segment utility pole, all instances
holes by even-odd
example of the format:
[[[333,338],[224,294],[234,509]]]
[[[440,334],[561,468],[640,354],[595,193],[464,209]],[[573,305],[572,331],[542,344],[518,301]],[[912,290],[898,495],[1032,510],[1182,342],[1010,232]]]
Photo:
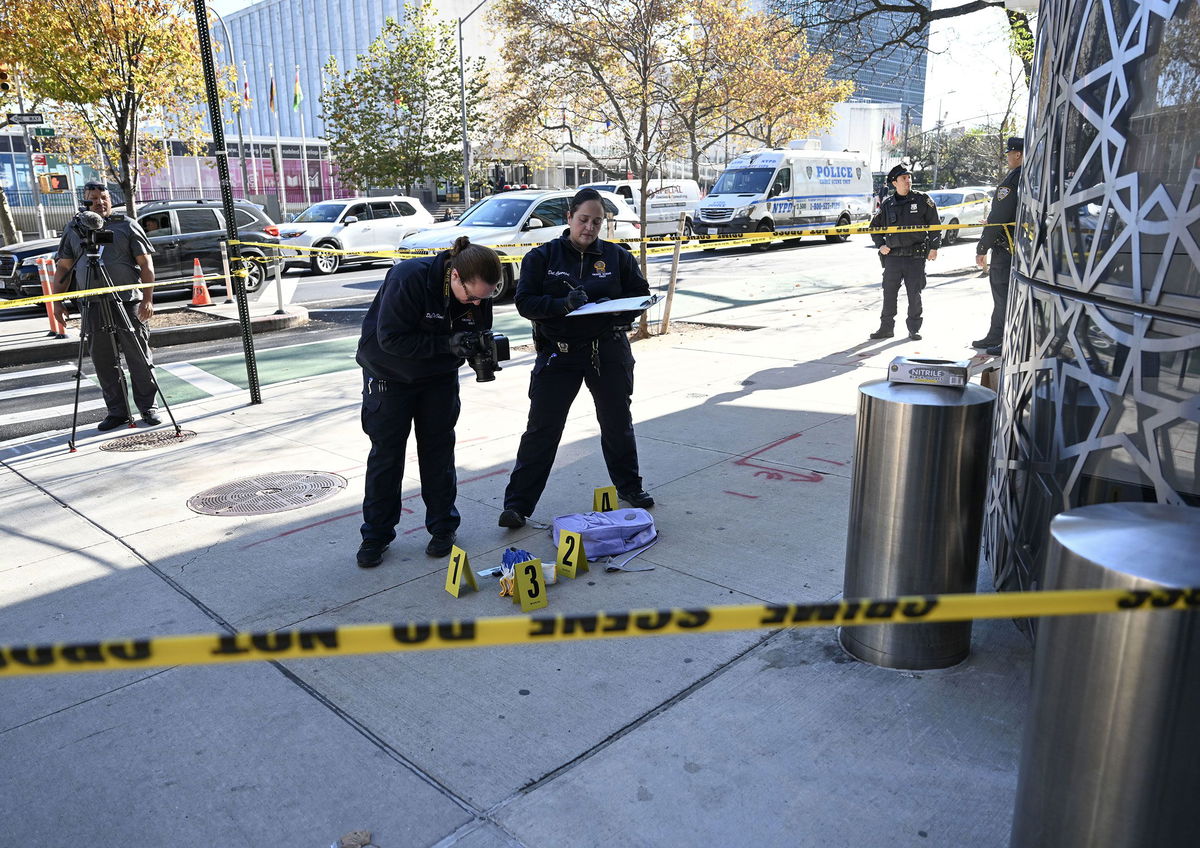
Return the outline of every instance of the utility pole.
[[[909,122],[911,106],[905,106],[903,109],[903,149],[902,160],[908,161],[909,127]]]

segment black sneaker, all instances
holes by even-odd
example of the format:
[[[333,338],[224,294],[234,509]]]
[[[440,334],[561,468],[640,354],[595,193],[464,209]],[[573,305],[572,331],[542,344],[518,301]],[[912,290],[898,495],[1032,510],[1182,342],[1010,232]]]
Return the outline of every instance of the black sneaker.
[[[97,430],[101,432],[106,432],[131,422],[128,417],[119,415],[107,415],[97,426]]]
[[[971,348],[985,350],[991,347],[997,346],[1001,340],[997,339],[993,339],[985,337],[985,338],[971,342]]]
[[[522,528],[526,523],[526,517],[515,510],[511,509],[505,509],[499,516],[498,526],[513,529]]]
[[[636,508],[648,508],[654,506],[655,502],[652,496],[645,491],[638,491],[630,493],[619,493],[619,497]]]
[[[389,548],[389,543],[376,540],[366,540],[361,543],[357,553],[357,563],[360,568],[373,568],[377,566],[381,563],[384,552]]]
[[[456,538],[456,534],[453,530],[447,533],[433,534],[424,552],[429,556],[437,558],[446,557],[450,554]]]
[[[141,417],[143,422],[149,426],[156,426],[161,424],[162,422],[157,409],[158,408],[152,407],[141,412]]]
[[[879,339],[892,338],[894,335],[894,331],[881,329],[869,335],[869,339]]]
[[[917,332],[910,332],[908,335],[909,340],[918,341],[922,340],[921,334]]]

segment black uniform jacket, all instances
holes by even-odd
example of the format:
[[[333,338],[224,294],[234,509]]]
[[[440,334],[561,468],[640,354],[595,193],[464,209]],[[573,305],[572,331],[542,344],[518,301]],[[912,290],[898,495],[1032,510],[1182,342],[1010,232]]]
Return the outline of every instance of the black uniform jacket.
[[[412,382],[457,371],[464,361],[450,352],[450,335],[462,331],[482,332],[492,327],[492,306],[489,299],[471,307],[461,303],[448,291],[446,273],[449,251],[438,255],[407,260],[392,266],[364,319],[356,359],[369,375],[379,379]]]
[[[1008,173],[997,188],[988,216],[989,226],[985,227],[977,244],[976,251],[978,255],[984,255],[993,248],[1010,253],[1010,237],[1015,238],[1014,228],[996,225],[1015,223],[1017,211],[1017,192],[1019,187],[1022,167],[1018,166]]]
[[[519,314],[534,322],[536,334],[553,341],[574,343],[590,341],[628,323],[640,313],[623,312],[574,317],[566,317],[569,310],[566,298],[571,289],[580,287],[586,292],[589,302],[627,297],[649,295],[649,285],[632,253],[619,245],[598,239],[583,253],[570,242],[569,230],[557,239],[532,249],[523,259],[515,299]]]
[[[940,221],[935,203],[928,195],[911,189],[908,194],[901,196],[894,193],[885,198],[870,225],[872,229],[888,227],[918,227],[924,225],[938,225]],[[876,247],[887,246],[894,250],[910,251],[914,249],[936,250],[940,244],[942,231],[915,230],[910,232],[884,233],[872,233],[871,237]]]

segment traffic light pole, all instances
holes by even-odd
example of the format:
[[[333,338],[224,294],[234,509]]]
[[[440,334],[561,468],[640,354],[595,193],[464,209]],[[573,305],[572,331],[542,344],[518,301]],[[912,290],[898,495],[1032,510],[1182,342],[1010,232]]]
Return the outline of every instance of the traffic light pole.
[[[42,197],[34,168],[31,138],[28,125],[22,123],[22,131],[26,153],[29,163],[30,184],[36,208],[39,238],[47,238],[48,234]],[[19,73],[16,77],[16,87],[18,102],[18,107],[23,114],[25,111],[25,107]]]

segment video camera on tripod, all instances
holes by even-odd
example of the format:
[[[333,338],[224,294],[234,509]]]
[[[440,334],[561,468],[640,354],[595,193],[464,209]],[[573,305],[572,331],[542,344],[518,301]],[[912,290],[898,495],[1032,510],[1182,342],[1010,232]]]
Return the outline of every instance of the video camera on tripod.
[[[86,253],[90,256],[98,255],[100,246],[114,243],[114,233],[104,229],[105,223],[104,218],[97,213],[89,210],[92,201],[84,200],[81,204],[81,209],[69,224],[73,230],[79,235]]]

